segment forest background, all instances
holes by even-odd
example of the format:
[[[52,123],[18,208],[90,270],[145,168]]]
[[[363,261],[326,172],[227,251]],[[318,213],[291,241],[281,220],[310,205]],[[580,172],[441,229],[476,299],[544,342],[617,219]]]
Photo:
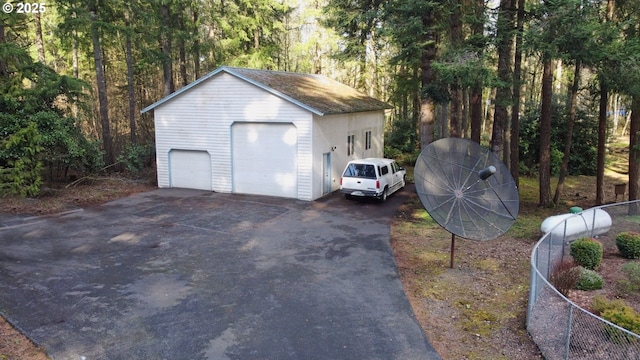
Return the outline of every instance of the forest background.
[[[443,136],[466,137],[490,147],[507,165],[518,183],[520,175],[539,177],[539,205],[549,207],[559,203],[565,175],[595,175],[596,205],[604,202],[604,174],[608,144],[620,137],[629,142],[629,200],[640,199],[640,2],[633,0],[504,0],[488,2],[479,0],[49,0],[37,3],[5,1],[0,16],[0,195],[38,196],[43,182],[65,181],[100,171],[139,171],[154,163],[154,135],[152,115],[138,111],[222,65],[319,74],[335,79],[394,105],[385,128],[385,156],[398,158],[411,166],[424,146]],[[555,195],[551,191],[552,175],[558,178]]]

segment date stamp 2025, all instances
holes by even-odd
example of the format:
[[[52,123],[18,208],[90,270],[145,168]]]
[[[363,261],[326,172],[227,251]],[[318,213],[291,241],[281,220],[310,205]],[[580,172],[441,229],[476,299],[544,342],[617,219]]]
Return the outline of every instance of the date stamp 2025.
[[[16,3],[6,2],[2,6],[2,11],[7,14],[13,13],[20,14],[27,14],[44,13],[46,10],[46,3],[41,2],[41,3],[20,2]]]

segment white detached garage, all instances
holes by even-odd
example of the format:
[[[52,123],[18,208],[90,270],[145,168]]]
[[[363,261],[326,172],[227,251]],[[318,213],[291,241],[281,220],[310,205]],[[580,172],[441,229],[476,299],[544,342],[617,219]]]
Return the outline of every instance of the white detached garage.
[[[384,110],[390,108],[387,104],[323,76],[284,72],[222,67],[146,108],[142,112],[154,111],[158,182],[159,187],[177,187],[246,194],[253,194],[312,200],[338,189],[340,174],[347,162],[353,159],[383,156]]]

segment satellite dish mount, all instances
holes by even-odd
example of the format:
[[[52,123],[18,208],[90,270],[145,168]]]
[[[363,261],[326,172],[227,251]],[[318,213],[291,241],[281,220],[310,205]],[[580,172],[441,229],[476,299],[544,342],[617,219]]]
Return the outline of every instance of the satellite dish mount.
[[[491,240],[505,233],[511,226],[517,217],[519,206],[519,199],[517,187],[507,167],[489,150],[472,141],[458,138],[444,138],[429,144],[421,153],[415,165],[414,174],[416,190],[425,209],[438,224],[451,233],[451,250],[450,267],[453,268],[456,235],[473,240]]]

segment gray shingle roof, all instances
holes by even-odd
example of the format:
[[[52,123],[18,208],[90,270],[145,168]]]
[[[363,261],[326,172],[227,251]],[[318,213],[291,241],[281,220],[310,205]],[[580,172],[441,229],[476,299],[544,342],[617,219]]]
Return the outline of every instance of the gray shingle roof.
[[[349,113],[381,110],[391,108],[389,104],[366,95],[348,86],[324,76],[289,72],[263,70],[229,67],[221,67],[142,110],[142,114],[183,93],[203,82],[223,72],[230,74],[253,84],[271,93],[319,115]]]

